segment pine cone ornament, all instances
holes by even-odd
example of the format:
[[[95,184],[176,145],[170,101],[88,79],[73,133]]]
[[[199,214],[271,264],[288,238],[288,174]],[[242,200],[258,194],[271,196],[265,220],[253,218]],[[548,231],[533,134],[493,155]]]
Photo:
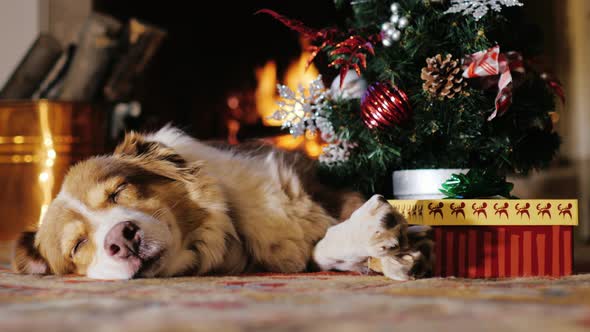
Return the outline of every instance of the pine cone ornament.
[[[463,78],[461,65],[459,61],[452,59],[452,55],[449,54],[443,59],[440,53],[434,57],[426,59],[427,67],[422,67],[421,77],[425,82],[423,85],[423,89],[428,92],[431,96],[440,98],[442,99],[447,98],[451,99],[462,92],[463,88],[467,86],[467,81]]]

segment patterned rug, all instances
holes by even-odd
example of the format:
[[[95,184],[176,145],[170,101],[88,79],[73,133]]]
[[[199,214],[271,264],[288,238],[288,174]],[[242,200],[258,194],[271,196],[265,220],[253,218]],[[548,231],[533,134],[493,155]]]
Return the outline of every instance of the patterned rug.
[[[406,282],[394,282],[379,276],[337,273],[319,273],[288,275],[259,275],[235,277],[201,277],[120,281],[95,281],[80,277],[26,276],[13,274],[5,268],[0,268],[0,331],[201,331],[214,329],[224,331],[272,330],[283,331],[401,331],[499,331],[504,332],[522,330],[541,332],[546,331],[588,331],[590,327],[590,275],[580,275],[559,279],[519,279],[498,281],[451,279],[428,279]]]

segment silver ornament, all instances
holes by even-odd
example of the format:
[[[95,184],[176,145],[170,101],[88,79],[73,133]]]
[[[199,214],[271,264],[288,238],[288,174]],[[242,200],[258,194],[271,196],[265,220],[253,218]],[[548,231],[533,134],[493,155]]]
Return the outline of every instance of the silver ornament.
[[[381,29],[381,33],[383,37],[382,44],[386,47],[392,46],[393,42],[401,40],[402,33],[399,31],[404,29],[408,26],[410,22],[408,17],[404,17],[400,15],[400,6],[398,2],[393,2],[390,7],[392,14],[389,21],[382,24]]]
[[[409,24],[409,19],[406,17],[401,17],[398,22],[397,24],[398,28],[402,29],[406,28]]]
[[[391,38],[391,36],[395,30],[395,28],[391,28],[391,29],[383,31],[383,35],[384,34],[386,38]]]
[[[391,24],[398,24],[398,23],[400,20],[400,16],[396,13],[392,14],[392,15],[390,19]]]
[[[399,3],[393,2],[395,3],[392,3],[390,8],[392,12],[392,13],[396,13],[400,10],[400,6]]]

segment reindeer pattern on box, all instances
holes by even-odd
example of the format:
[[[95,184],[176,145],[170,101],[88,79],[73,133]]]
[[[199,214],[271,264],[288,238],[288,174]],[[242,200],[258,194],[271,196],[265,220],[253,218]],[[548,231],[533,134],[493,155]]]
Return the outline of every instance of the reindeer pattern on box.
[[[452,199],[448,200],[391,200],[390,203],[396,207],[408,220],[410,224],[441,225],[497,225],[501,226],[518,225],[577,225],[578,217],[578,202],[574,200],[524,200],[496,199],[483,200],[479,199],[471,200],[463,200]]]
[[[432,226],[434,245],[434,276],[473,278],[492,278],[534,276],[547,276],[558,277],[571,274],[573,262],[572,256],[573,228],[578,222],[578,200],[516,200],[504,199],[448,200],[391,200],[390,203],[394,206],[408,219],[408,223]]]

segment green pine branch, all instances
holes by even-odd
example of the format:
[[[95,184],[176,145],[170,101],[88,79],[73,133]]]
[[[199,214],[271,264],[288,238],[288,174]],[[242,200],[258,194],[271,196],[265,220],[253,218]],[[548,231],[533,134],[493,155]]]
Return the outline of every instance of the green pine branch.
[[[325,166],[322,170],[327,180],[336,183],[352,185],[367,193],[379,191],[385,181],[390,181],[391,171],[401,169],[438,168],[467,168],[483,170],[493,170],[494,174],[524,173],[547,166],[559,148],[561,138],[553,131],[548,112],[555,111],[554,97],[546,84],[532,68],[527,68],[527,74],[514,80],[513,103],[506,114],[491,121],[486,120],[493,110],[497,89],[483,91],[475,86],[465,89],[463,94],[451,99],[440,100],[432,97],[423,91],[420,73],[426,59],[439,54],[452,54],[456,60],[498,44],[502,51],[518,51],[529,56],[539,50],[538,45],[527,45],[519,32],[519,21],[509,21],[503,16],[494,12],[477,22],[471,17],[458,14],[444,14],[444,8],[427,5],[423,0],[398,0],[404,14],[410,18],[410,25],[404,30],[402,40],[389,47],[375,44],[375,56],[370,57],[363,75],[369,84],[378,81],[388,81],[405,91],[409,96],[413,110],[412,120],[408,123],[390,128],[370,130],[361,121],[359,100],[334,101],[328,115],[340,137],[358,143],[349,160],[332,167]],[[354,17],[349,20],[350,28],[368,35],[379,33],[382,23],[389,19],[391,1],[370,0],[349,2],[336,0],[337,7],[351,6]],[[506,50],[503,45],[520,46]]]

